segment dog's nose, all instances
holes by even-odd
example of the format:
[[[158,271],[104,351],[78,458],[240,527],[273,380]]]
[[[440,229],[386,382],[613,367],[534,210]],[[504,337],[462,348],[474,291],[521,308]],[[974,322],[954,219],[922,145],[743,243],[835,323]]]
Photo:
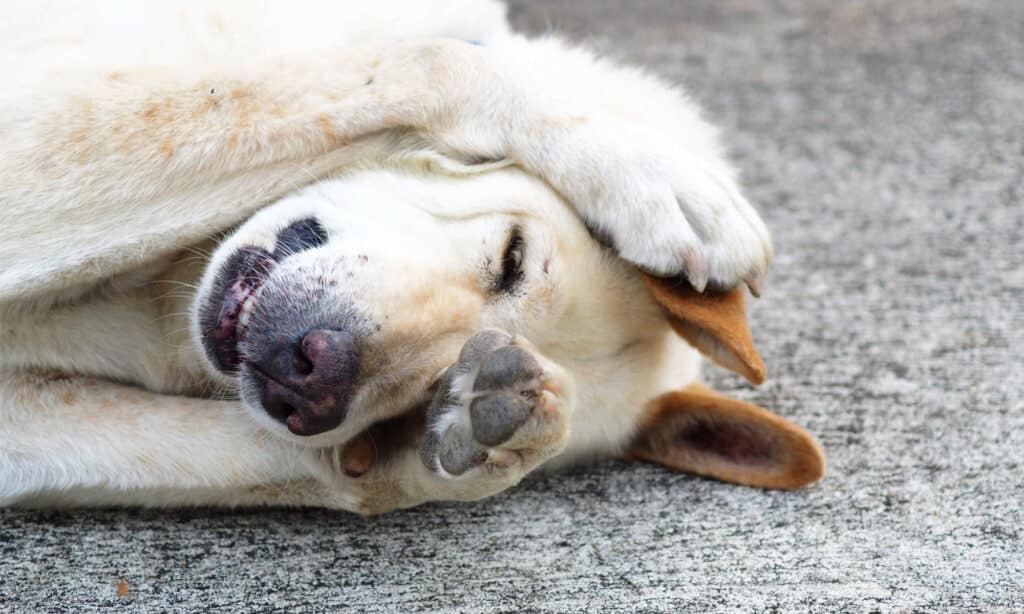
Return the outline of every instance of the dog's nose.
[[[254,361],[255,367],[264,377],[259,379],[260,399],[264,408],[271,416],[285,424],[292,433],[305,436],[315,435],[333,429],[341,423],[345,416],[359,368],[359,356],[353,336],[343,331],[318,329],[310,331],[297,341],[284,338],[276,340],[261,359]]]

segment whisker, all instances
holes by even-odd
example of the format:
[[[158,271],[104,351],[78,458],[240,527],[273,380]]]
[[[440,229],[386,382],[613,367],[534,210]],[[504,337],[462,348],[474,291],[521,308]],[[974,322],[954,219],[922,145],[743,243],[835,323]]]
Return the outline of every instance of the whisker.
[[[294,469],[300,453],[299,450],[298,445],[293,442],[292,445],[292,455],[287,476],[285,483],[286,487],[290,485],[294,474]]]
[[[171,279],[156,279],[145,282],[144,285],[167,284],[179,287],[184,287],[192,289],[198,289],[199,285],[194,283]]]
[[[178,317],[183,317],[181,316],[190,317],[192,312],[186,311],[184,312],[177,312],[164,314],[156,317],[151,320],[151,324],[165,320],[169,318]]]
[[[214,250],[208,250],[200,248],[196,246],[189,246],[182,249],[198,257],[202,257],[209,258],[212,254]],[[213,237],[210,235],[206,238],[208,240]]]

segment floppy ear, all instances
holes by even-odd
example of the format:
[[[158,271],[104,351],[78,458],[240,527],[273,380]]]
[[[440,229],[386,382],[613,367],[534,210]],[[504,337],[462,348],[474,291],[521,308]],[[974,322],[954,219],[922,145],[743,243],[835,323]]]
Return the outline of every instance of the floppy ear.
[[[821,446],[807,431],[757,406],[722,396],[699,384],[693,384],[682,391],[667,393],[651,401],[641,422],[638,433],[624,456],[628,460],[642,460],[662,464],[674,469],[745,485],[773,489],[792,489],[818,481],[825,474],[826,462]]]
[[[743,291],[741,286],[727,292],[720,292],[709,289],[702,293],[697,292],[685,279],[665,279],[643,274],[644,281],[655,300],[668,311],[670,322],[675,331],[697,349],[716,363],[741,375],[754,384],[761,384],[765,378],[765,366],[754,345],[745,315]]]

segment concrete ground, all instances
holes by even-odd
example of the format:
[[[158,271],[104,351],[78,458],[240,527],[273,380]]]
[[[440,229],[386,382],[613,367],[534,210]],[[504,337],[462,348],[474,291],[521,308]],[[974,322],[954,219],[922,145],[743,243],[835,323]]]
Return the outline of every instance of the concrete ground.
[[[686,85],[725,129],[748,190],[773,229],[778,254],[765,296],[753,306],[753,329],[770,370],[770,382],[756,390],[715,369],[714,385],[776,410],[819,435],[830,457],[830,475],[819,485],[801,492],[763,492],[616,462],[535,480],[489,501],[471,505],[432,505],[371,520],[312,510],[204,511],[0,512],[0,611],[112,609],[198,611],[436,610],[509,611],[1018,610],[1024,609],[1024,201],[1024,3],[1001,0],[799,1],[705,0],[583,1],[513,2],[513,21],[533,31],[561,30]]]

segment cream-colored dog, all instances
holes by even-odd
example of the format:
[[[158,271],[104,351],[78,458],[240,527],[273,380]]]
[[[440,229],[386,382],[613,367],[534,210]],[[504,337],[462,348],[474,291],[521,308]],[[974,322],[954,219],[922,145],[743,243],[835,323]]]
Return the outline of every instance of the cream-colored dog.
[[[824,473],[823,455],[811,435],[764,410],[716,395],[699,385],[699,350],[757,383],[765,376],[743,318],[741,282],[756,292],[772,255],[767,230],[738,187],[711,128],[680,92],[649,76],[610,64],[554,39],[528,40],[509,31],[500,6],[490,2],[391,2],[217,4],[192,12],[155,3],[14,6],[3,27],[0,157],[0,505],[316,504],[371,514],[431,500],[475,500],[512,486],[534,468],[603,455],[623,455],[744,484],[788,488],[815,481]]]

